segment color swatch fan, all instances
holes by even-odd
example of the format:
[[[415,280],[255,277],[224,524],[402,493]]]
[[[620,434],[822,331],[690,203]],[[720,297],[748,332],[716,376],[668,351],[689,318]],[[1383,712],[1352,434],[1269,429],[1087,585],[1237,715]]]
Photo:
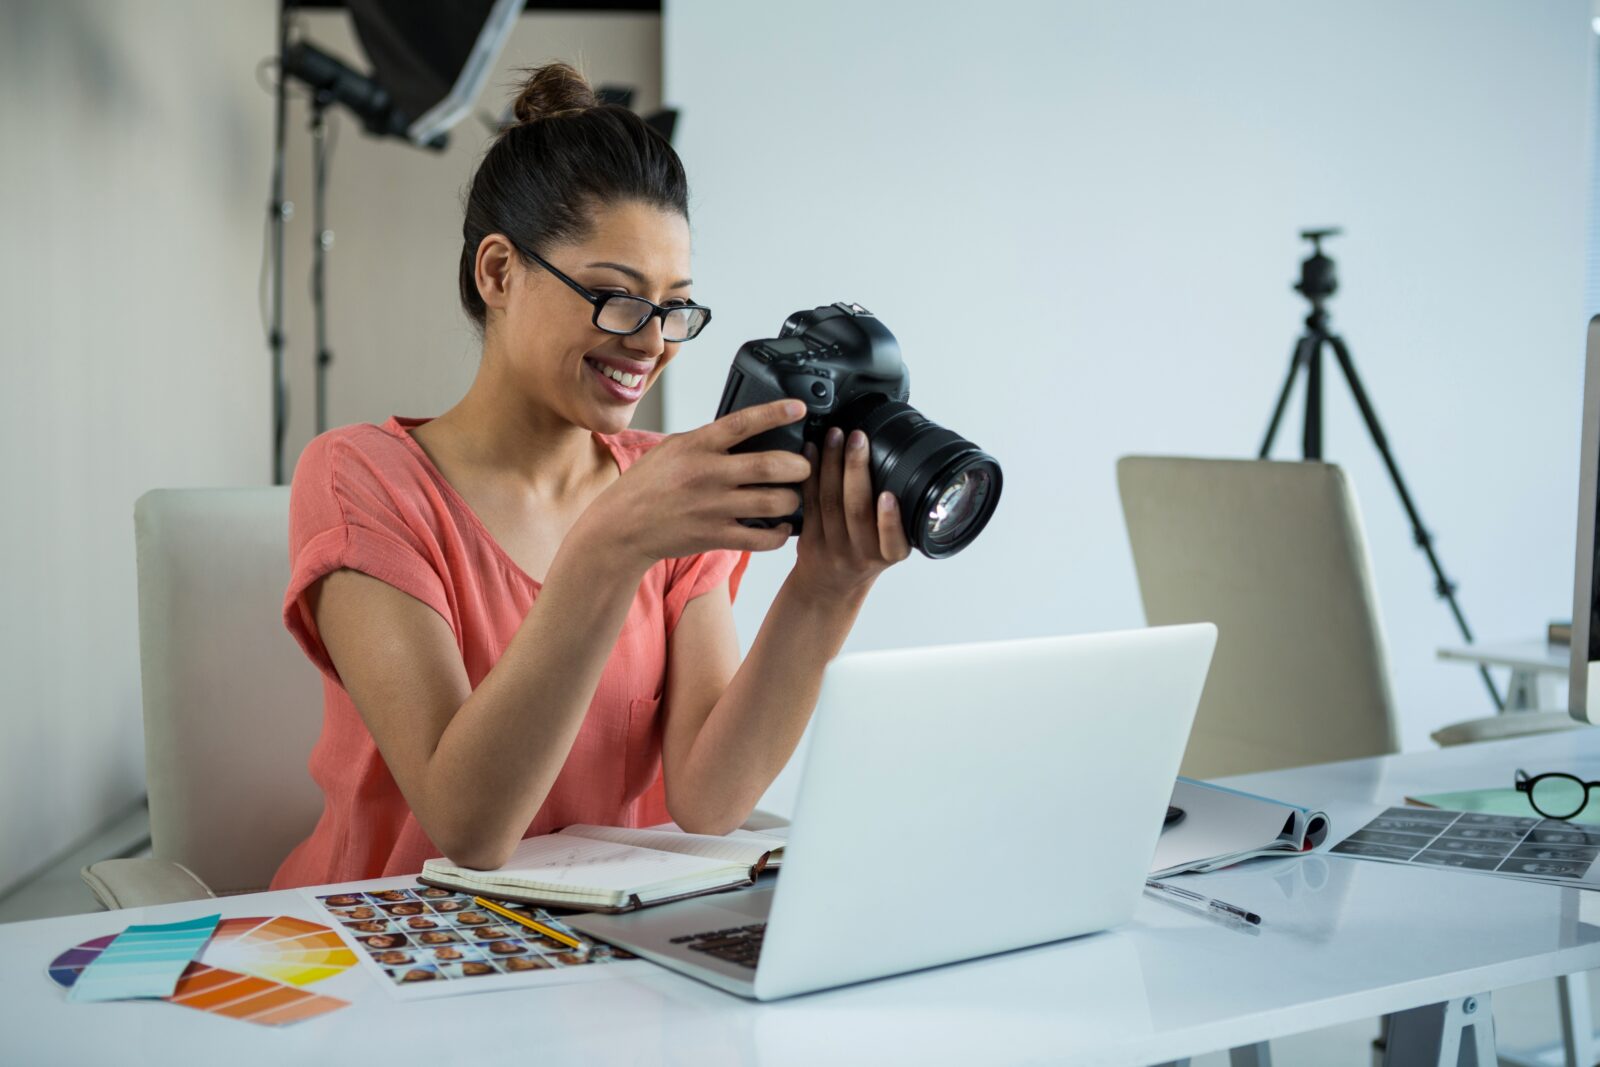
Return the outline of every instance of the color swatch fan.
[[[308,985],[336,975],[357,964],[356,956],[345,944],[337,932],[323,925],[288,916],[278,916],[269,920],[253,919],[229,919],[220,924],[202,960],[214,966],[298,986]]]
[[[336,932],[322,925],[289,916],[230,918],[220,923],[200,959],[188,967],[169,1002],[266,1025],[281,1025],[326,1013],[348,1005],[346,1000],[311,993],[299,988],[344,972],[358,961]],[[63,987],[73,986],[81,972],[118,936],[112,933],[83,943],[61,954],[49,966],[50,977]]]

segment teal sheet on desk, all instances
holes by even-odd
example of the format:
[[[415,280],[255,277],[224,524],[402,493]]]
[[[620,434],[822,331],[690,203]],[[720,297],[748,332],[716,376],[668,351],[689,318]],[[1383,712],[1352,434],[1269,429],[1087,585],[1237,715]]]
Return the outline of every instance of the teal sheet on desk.
[[[181,976],[211,938],[220,920],[220,913],[205,918],[164,925],[132,925],[116,937],[81,973],[67,994],[70,1001],[91,1002],[136,998],[164,998],[172,995]]]
[[[1543,818],[1531,805],[1526,794],[1509,787],[1496,789],[1484,789],[1435,794],[1408,796],[1406,801],[1419,805],[1453,811],[1539,818]],[[1585,824],[1600,825],[1600,805],[1590,804],[1575,817],[1567,821]]]

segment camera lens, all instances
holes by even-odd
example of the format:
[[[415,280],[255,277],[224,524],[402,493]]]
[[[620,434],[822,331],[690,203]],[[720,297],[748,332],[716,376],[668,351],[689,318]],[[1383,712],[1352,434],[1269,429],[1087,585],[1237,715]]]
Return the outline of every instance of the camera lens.
[[[870,464],[875,487],[892,492],[900,503],[907,536],[912,546],[932,559],[954,555],[973,541],[991,518],[1000,495],[1002,479],[998,462],[969,441],[927,419],[908,404],[877,395],[869,404],[846,413],[842,423],[859,425],[871,442]]]
[[[986,470],[976,468],[964,471],[942,489],[929,515],[928,535],[941,539],[949,539],[959,535],[980,513],[982,502],[989,489],[990,479]]]
[[[917,546],[934,559],[950,555],[964,547],[974,539],[988,521],[998,497],[999,469],[992,459],[974,448],[957,463],[933,480],[930,494],[932,501],[915,519],[922,524],[923,542]]]

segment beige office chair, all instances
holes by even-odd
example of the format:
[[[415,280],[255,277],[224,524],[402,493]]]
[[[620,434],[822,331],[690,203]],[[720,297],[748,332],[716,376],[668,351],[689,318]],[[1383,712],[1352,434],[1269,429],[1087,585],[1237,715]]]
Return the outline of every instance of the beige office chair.
[[[105,906],[123,907],[264,889],[290,849],[309,833],[321,812],[322,794],[308,774],[307,759],[321,725],[322,679],[281,624],[281,603],[289,577],[287,537],[288,488],[151,491],[135,505],[140,644],[152,858],[102,861],[85,869],[84,878]]]
[[[1219,626],[1218,645],[1182,767],[1186,775],[1207,778],[1395,752],[1394,714],[1383,634],[1357,501],[1341,469],[1324,463],[1125,456],[1118,464],[1119,486],[1147,621],[1152,625],[1208,620]],[[1560,714],[1517,713],[1458,723],[1434,735],[1445,743],[1540,732],[1578,725]]]

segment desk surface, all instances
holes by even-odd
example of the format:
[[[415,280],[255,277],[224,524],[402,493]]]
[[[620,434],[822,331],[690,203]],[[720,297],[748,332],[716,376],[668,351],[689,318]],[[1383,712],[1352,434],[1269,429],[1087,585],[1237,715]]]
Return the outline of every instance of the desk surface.
[[[1447,870],[1433,871],[1318,854],[1257,862],[1185,882],[1261,913],[1265,923],[1254,936],[1145,897],[1132,922],[1115,931],[764,1005],[747,1002],[661,969],[607,982],[402,1003],[356,969],[314,988],[355,1002],[337,1013],[277,1031],[153,1003],[68,1004],[43,969],[63,948],[131,922],[165,922],[204,914],[314,914],[297,893],[271,893],[0,926],[0,1061],[194,1063],[224,1056],[231,1063],[419,1061],[461,1062],[536,1057],[540,1063],[848,1064],[871,1058],[924,1063],[1000,1063],[1056,1059],[1076,1063],[1149,1063],[1214,1050],[1600,966],[1600,894]],[[1567,769],[1600,779],[1600,732],[1577,731],[1241,777],[1229,783],[1325,809],[1339,838],[1409,792],[1438,792],[1504,781],[1517,765]]]

